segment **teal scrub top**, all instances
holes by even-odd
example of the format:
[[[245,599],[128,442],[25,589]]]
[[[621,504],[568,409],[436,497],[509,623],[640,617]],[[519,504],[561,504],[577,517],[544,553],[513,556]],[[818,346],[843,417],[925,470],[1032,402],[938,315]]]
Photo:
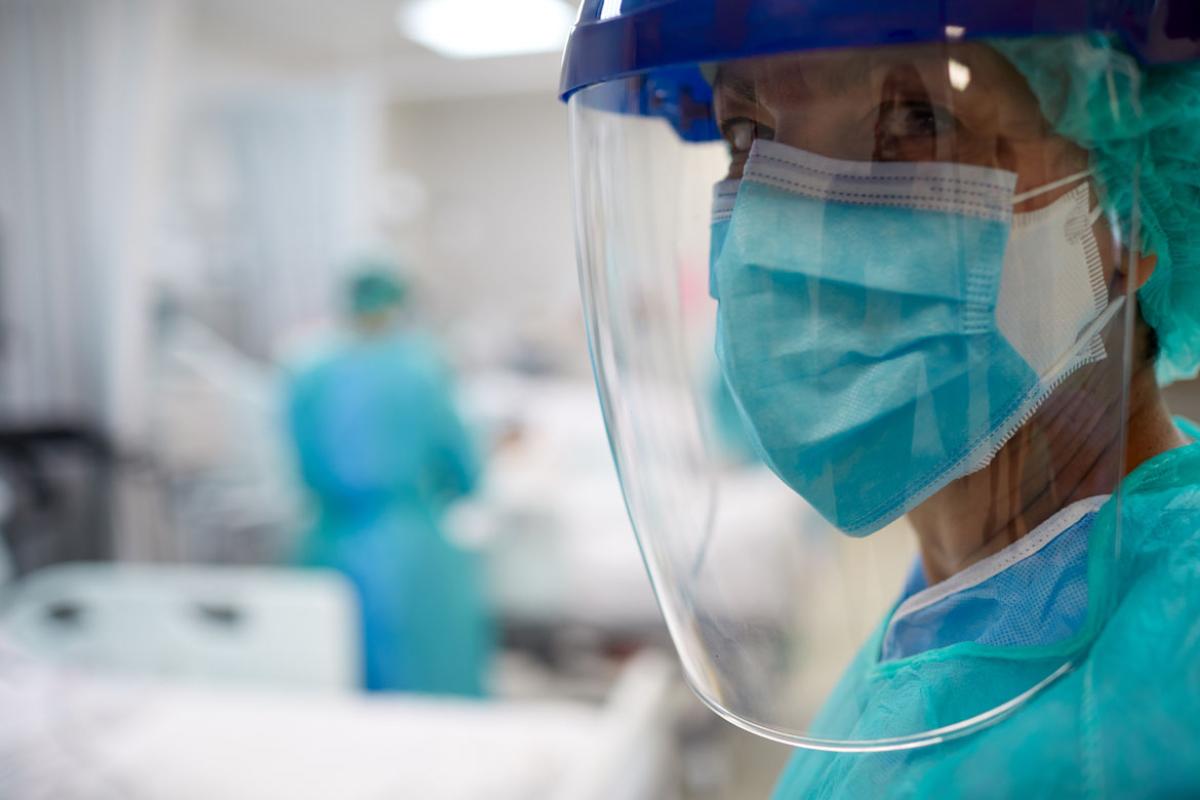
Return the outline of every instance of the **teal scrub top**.
[[[885,736],[888,730],[913,730],[920,721],[932,728],[972,716],[1015,694],[1067,659],[1076,665],[1004,720],[965,737],[920,749],[872,754],[848,754],[798,750],[776,787],[775,800],[824,798],[930,797],[945,798],[1093,798],[1200,797],[1200,445],[1194,444],[1162,454],[1140,466],[1126,480],[1122,491],[1120,556],[1113,562],[1110,543],[1116,531],[1117,502],[1110,500],[1099,511],[1092,526],[1087,568],[1089,605],[1086,621],[1077,634],[1054,646],[1002,647],[960,643],[885,662],[879,656],[883,624],[853,661],[814,726],[852,725],[858,737]]]

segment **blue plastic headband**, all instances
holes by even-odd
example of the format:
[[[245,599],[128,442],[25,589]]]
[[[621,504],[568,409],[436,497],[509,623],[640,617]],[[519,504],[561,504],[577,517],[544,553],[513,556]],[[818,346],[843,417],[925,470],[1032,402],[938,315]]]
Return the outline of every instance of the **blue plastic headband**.
[[[564,55],[560,93],[564,100],[582,88],[611,83],[607,89],[589,93],[589,104],[622,112],[667,118],[684,140],[703,141],[719,138],[711,114],[711,90],[698,69],[698,64],[782,52],[856,46],[1099,32],[1119,35],[1145,64],[1200,60],[1200,4],[1193,0],[584,0]],[[639,82],[617,80],[641,75]]]

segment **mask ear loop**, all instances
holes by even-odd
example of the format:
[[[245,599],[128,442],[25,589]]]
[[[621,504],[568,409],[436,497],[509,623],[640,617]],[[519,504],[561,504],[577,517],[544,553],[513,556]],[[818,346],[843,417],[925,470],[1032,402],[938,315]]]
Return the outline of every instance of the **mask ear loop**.
[[[1091,168],[1068,176],[1050,183],[1019,194],[1015,194],[1012,201],[1014,205],[1018,204],[1079,181],[1093,176],[1094,172]]]

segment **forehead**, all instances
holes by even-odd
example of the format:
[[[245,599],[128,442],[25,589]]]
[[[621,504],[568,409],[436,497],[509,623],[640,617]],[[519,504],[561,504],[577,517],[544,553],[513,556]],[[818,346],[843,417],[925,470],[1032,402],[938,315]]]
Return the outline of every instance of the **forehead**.
[[[725,62],[716,71],[714,89],[720,101],[740,100],[757,103],[795,101],[876,92],[886,80],[901,76],[918,81],[931,90],[945,86],[964,92],[1002,94],[1008,93],[1022,100],[1032,99],[1023,80],[1013,67],[994,50],[980,43],[933,43],[928,44],[887,46],[792,53]]]

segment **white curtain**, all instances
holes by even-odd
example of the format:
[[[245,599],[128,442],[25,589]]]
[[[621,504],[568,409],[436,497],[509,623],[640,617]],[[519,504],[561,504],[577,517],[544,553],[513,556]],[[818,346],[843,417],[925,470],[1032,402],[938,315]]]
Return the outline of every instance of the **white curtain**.
[[[171,0],[0,0],[0,405],[0,422],[66,420],[89,422],[119,437],[135,436],[142,414],[147,263],[159,202],[161,156],[169,123],[174,57],[179,42],[179,5]]]

